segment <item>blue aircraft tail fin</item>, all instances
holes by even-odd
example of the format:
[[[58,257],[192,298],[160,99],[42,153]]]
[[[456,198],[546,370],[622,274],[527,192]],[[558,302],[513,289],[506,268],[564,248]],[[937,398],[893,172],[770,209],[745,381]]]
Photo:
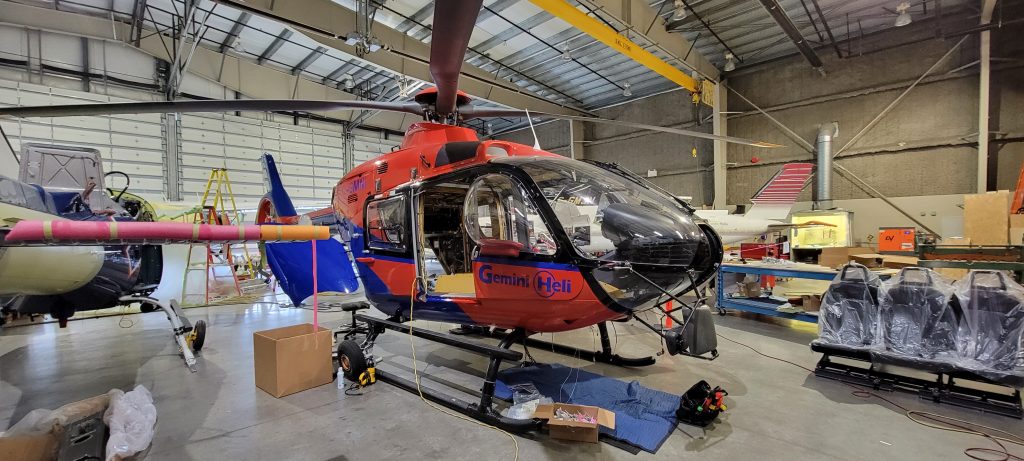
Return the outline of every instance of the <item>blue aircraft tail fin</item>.
[[[313,294],[312,247],[311,242],[266,242],[265,247],[267,263],[285,292],[296,306]],[[360,285],[344,244],[334,238],[326,240],[317,241],[317,261],[318,291],[348,293],[356,291]],[[264,180],[267,190],[265,197],[273,205],[274,213],[279,217],[293,217],[297,215],[294,205],[285,189],[273,157],[269,154],[264,154],[261,159],[263,168]],[[325,220],[334,220],[333,215],[325,215]]]
[[[265,185],[268,189],[266,194],[273,206],[277,216],[285,217],[296,216],[297,213],[291,200],[284,186],[272,155],[268,154],[264,154],[261,159],[264,181]]]
[[[277,278],[282,288],[296,307],[313,294],[312,265],[312,245],[308,242],[289,242],[271,243],[265,245],[268,262],[272,271]],[[343,244],[335,239],[317,241],[317,287],[319,292],[329,292],[352,293],[358,289],[359,284]]]

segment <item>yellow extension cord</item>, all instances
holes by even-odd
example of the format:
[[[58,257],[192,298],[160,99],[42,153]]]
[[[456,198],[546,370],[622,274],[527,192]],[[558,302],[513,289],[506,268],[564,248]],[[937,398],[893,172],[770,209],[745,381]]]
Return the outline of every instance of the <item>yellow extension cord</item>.
[[[518,461],[519,457],[519,448],[518,443],[514,435],[500,428],[490,425],[469,417],[450,411],[431,402],[423,396],[417,364],[416,351],[414,343],[414,337],[410,326],[408,334],[412,353],[413,369],[417,390],[422,401],[429,406],[445,414],[488,428],[495,430],[507,436],[513,441],[515,449],[514,461]],[[409,322],[413,321],[413,309],[417,288],[417,282],[421,279],[417,278],[413,282],[410,295],[410,305]]]

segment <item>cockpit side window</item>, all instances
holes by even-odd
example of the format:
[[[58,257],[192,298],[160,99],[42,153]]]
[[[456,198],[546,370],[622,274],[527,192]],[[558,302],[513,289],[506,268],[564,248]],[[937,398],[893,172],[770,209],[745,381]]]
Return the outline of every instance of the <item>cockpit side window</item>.
[[[466,197],[463,216],[465,229],[472,240],[479,245],[486,240],[498,240],[522,243],[522,252],[543,255],[554,255],[558,249],[547,226],[540,215],[536,206],[526,194],[523,186],[516,180],[508,176],[494,173],[480,177],[472,185]]]
[[[409,230],[407,215],[408,208],[405,196],[399,196],[388,199],[368,202],[365,217],[365,229],[367,245],[370,249],[404,253],[407,249]]]

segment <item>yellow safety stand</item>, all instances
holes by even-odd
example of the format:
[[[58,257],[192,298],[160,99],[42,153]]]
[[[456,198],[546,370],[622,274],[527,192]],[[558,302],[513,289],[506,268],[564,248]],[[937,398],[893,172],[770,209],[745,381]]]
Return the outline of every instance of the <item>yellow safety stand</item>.
[[[247,244],[205,244],[196,243],[190,244],[182,288],[181,303],[187,305],[208,304],[217,297],[241,296],[242,290],[239,280],[254,279],[257,273],[256,266]],[[203,194],[198,213],[195,214],[194,223],[233,225],[241,225],[241,219],[234,197],[226,168],[212,169]],[[189,292],[189,275],[202,271],[202,293]],[[231,293],[224,294],[215,292],[211,297],[211,283],[216,288],[218,280],[231,280],[230,285],[233,289]],[[205,251],[196,252],[197,247],[205,249]]]

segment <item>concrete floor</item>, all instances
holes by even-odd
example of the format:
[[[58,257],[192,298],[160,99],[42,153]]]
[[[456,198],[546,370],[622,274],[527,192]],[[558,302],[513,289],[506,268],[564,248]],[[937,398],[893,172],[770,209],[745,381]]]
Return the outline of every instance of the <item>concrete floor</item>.
[[[188,309],[186,314],[194,320],[206,319],[210,326],[198,373],[188,373],[177,354],[162,313],[78,320],[62,331],[54,323],[10,328],[0,331],[0,431],[36,408],[52,408],[115,388],[128,389],[140,383],[152,390],[159,413],[157,433],[148,459],[297,459],[320,460],[371,459],[512,459],[515,447],[506,435],[436,412],[413,395],[382,383],[367,389],[359,396],[347,396],[333,384],[277,399],[254,387],[252,364],[252,331],[311,321],[312,311],[261,304]],[[644,452],[636,456],[605,444],[562,443],[543,436],[517,437],[520,459],[671,459],[734,460],[738,459],[795,460],[963,459],[964,448],[989,445],[979,437],[937,431],[912,423],[901,412],[879,401],[854,398],[848,386],[816,378],[802,369],[762,357],[732,342],[720,341],[721,358],[712,362],[680,357],[661,357],[655,366],[635,370],[590,363],[533,349],[536,360],[571,365],[622,379],[636,379],[650,387],[679,394],[700,378],[729,390],[729,410],[702,440],[697,431],[682,425],[653,456]],[[813,325],[783,324],[732,315],[717,318],[719,334],[811,368],[818,358],[806,345],[815,336]],[[486,363],[477,356],[415,340],[422,370],[431,377],[477,390],[481,381],[452,370],[482,371]],[[887,396],[913,409],[937,412],[1016,432],[1024,432],[1022,421],[924,402],[904,393]],[[412,363],[408,337],[390,331],[379,339],[376,353],[385,359],[381,369],[410,371]],[[648,355],[660,349],[655,336],[637,327],[617,325],[618,351],[624,355]],[[559,342],[594,348],[596,333],[586,330],[553,336]],[[331,328],[344,320],[341,313],[323,313],[320,321]],[[423,323],[425,327],[443,330],[449,326]]]

